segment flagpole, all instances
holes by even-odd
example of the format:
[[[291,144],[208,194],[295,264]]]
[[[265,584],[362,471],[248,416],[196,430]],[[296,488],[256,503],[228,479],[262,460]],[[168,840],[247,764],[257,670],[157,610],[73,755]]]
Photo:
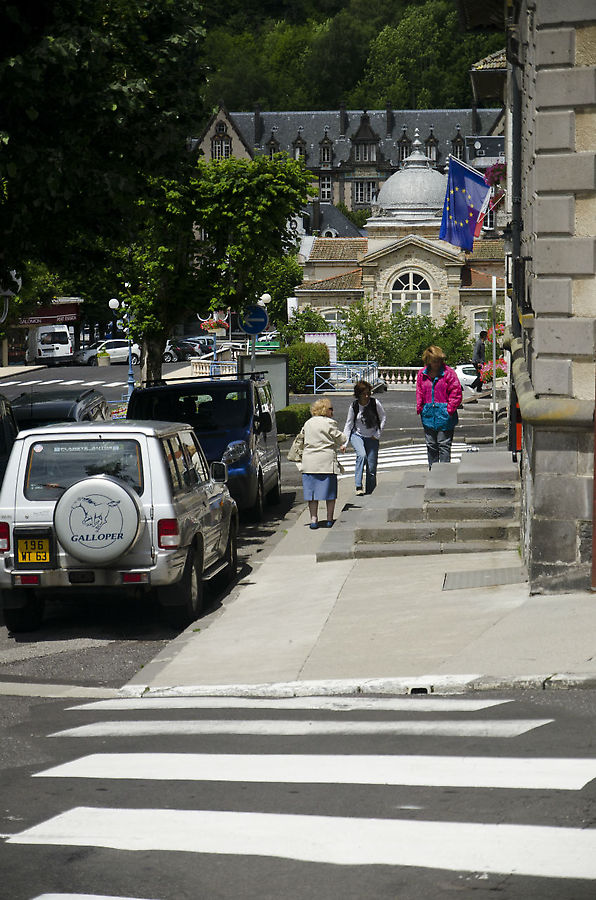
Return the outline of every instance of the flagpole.
[[[448,158],[448,163],[452,158],[460,165],[468,170],[475,175],[483,178],[482,172],[478,169],[471,166],[465,162],[449,153]]]
[[[496,276],[493,274],[491,283],[492,295],[492,355],[493,359],[492,384],[492,412],[493,434],[493,448],[496,449],[496,428],[497,416],[496,393]]]

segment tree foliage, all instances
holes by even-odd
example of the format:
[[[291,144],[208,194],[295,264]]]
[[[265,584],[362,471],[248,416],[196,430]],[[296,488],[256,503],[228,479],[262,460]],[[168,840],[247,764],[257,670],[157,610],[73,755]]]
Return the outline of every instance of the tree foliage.
[[[0,207],[0,245],[5,268],[18,268],[24,259],[37,257],[50,266],[62,263],[72,233],[97,233],[99,221],[103,236],[126,240],[135,227],[131,219],[146,176],[165,176],[186,151],[186,141],[200,112],[200,88],[204,76],[198,53],[203,34],[200,0],[63,0],[34,4],[31,0],[3,3],[0,14],[0,179],[6,182],[6,196]]]
[[[259,157],[252,161],[233,159],[207,162],[199,161],[191,179],[191,186],[194,221],[202,237],[197,246],[197,298],[205,309],[240,309],[257,299],[267,287],[264,281],[266,268],[272,258],[279,260],[284,253],[295,249],[295,238],[288,225],[291,217],[299,211],[306,201],[311,178],[301,162],[279,155],[272,159]]]
[[[210,72],[205,101],[215,107],[222,99],[230,110],[251,110],[256,102],[266,109],[336,109],[342,100],[354,108],[382,108],[388,100],[397,108],[453,108],[470,106],[473,101],[468,71],[472,63],[505,45],[503,32],[461,32],[456,5],[450,0],[349,0],[343,3],[297,3],[290,9],[288,4],[256,3],[242,13],[235,8],[228,17],[211,17],[205,56]]]
[[[387,366],[412,366],[421,365],[421,356],[424,349],[432,344],[440,346],[446,354],[448,364],[454,366],[471,358],[473,346],[472,337],[464,321],[455,310],[450,310],[442,324],[434,322],[430,316],[412,316],[404,307],[390,314],[387,306],[380,310],[369,297],[363,299],[349,306],[344,314],[341,328],[338,333],[338,358],[345,360],[370,360]]]
[[[323,333],[329,331],[329,326],[322,314],[312,307],[307,307],[297,313],[288,320],[287,324],[281,325],[279,329],[282,344],[287,346],[304,341],[304,336],[306,332],[314,332]]]

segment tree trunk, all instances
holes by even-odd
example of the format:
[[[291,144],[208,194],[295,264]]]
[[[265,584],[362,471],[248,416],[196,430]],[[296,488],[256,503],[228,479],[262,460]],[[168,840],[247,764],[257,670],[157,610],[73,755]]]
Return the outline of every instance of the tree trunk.
[[[166,340],[164,336],[143,337],[142,348],[141,371],[141,384],[145,385],[152,382],[161,381],[162,377],[162,358]]]

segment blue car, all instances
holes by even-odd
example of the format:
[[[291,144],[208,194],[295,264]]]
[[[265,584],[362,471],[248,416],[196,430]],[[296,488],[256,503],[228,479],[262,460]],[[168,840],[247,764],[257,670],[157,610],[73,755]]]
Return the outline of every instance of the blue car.
[[[257,378],[244,378],[238,379],[223,377],[219,379],[200,379],[179,383],[170,383],[135,389],[128,404],[127,419],[188,423],[193,427],[209,463],[216,461],[226,462],[228,469],[228,488],[239,509],[249,511],[257,521],[262,517],[265,496],[272,502],[279,502],[281,489],[281,461],[277,438],[276,419],[271,387],[268,381]]]

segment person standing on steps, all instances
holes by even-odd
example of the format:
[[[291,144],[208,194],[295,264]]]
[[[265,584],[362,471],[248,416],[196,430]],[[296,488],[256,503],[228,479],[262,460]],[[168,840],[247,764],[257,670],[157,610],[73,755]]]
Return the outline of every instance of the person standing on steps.
[[[380,437],[386,421],[386,414],[381,403],[372,396],[372,387],[367,381],[361,380],[354,386],[354,393],[355,399],[349,409],[344,429],[345,440],[350,442],[356,452],[355,479],[356,495],[371,494],[376,486],[376,476]],[[364,480],[364,470],[366,466],[366,479]]]
[[[345,451],[346,441],[333,417],[333,407],[329,398],[319,398],[311,406],[311,418],[307,420],[288,452],[288,460],[296,462],[302,474],[304,498],[308,503],[310,515],[310,529],[316,529],[320,526],[330,528],[334,522],[334,513],[337,495],[337,474],[344,471],[337,457],[337,450]],[[325,500],[327,517],[326,521],[318,523],[318,505],[320,500]]]
[[[453,433],[458,420],[457,411],[462,401],[462,389],[456,372],[445,364],[445,355],[440,347],[431,345],[422,353],[423,368],[418,371],[416,382],[416,409],[421,418],[425,436],[429,468],[436,462],[450,462]]]
[[[472,363],[476,369],[477,375],[475,379],[470,386],[471,389],[474,389],[478,392],[482,392],[481,369],[485,362],[485,342],[488,336],[488,332],[482,329],[475,343],[472,360]]]

